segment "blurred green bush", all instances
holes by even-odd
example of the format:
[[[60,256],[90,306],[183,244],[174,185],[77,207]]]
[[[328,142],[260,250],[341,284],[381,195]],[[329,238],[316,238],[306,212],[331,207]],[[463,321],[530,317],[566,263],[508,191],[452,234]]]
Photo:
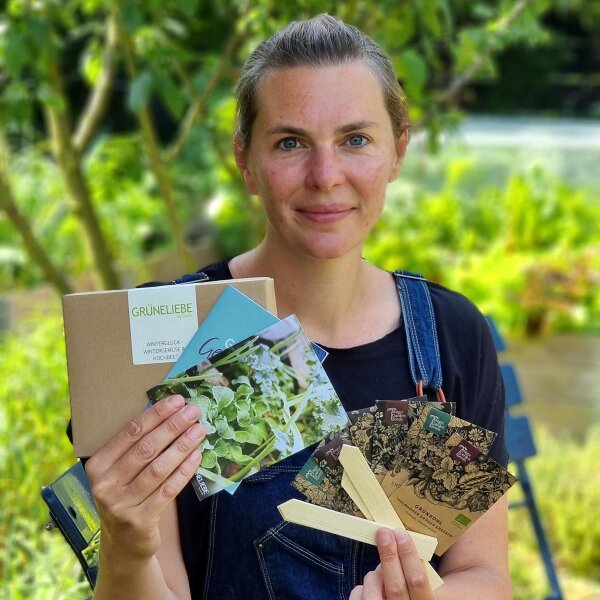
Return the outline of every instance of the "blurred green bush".
[[[5,600],[45,600],[49,598],[75,600],[89,596],[89,588],[82,578],[81,568],[60,534],[50,534],[43,529],[48,519],[48,513],[40,495],[42,485],[49,483],[74,463],[72,449],[65,433],[69,410],[66,363],[61,319],[44,317],[35,320],[35,327],[6,336],[0,344],[0,354],[3,358],[0,367],[0,497],[3,501],[0,516],[0,599]]]
[[[403,268],[423,273],[427,277],[465,294],[485,313],[494,316],[503,331],[537,335],[551,331],[600,331],[600,248],[598,230],[600,207],[586,190],[573,188],[536,164],[511,172],[506,183],[486,184],[479,161],[454,157],[447,162],[443,176],[444,185],[438,190],[427,189],[415,176],[406,176],[391,185],[383,218],[379,222],[365,248],[365,257],[386,269]]]

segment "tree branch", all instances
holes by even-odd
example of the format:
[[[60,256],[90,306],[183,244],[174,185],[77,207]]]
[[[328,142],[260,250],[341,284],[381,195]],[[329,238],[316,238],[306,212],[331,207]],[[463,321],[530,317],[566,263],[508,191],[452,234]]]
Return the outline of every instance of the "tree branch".
[[[488,46],[485,52],[480,53],[464,72],[452,80],[449,85],[441,94],[438,99],[439,104],[453,104],[458,96],[462,91],[474,78],[485,62],[489,57],[492,49]],[[513,7],[498,23],[495,29],[497,33],[503,33],[513,24],[518,17],[525,9],[531,0],[518,0]]]
[[[29,221],[20,211],[14,199],[8,176],[8,152],[2,143],[0,149],[0,208],[6,215],[20,235],[24,246],[31,258],[41,269],[45,279],[50,283],[59,294],[64,295],[72,292],[71,286],[54,264],[34,233]]]
[[[48,59],[45,64],[48,83],[62,101],[55,103],[48,103],[43,106],[48,128],[52,151],[64,181],[68,197],[72,204],[75,213],[83,226],[94,263],[106,289],[118,289],[120,284],[109,245],[101,227],[99,217],[93,204],[89,186],[82,169],[81,156],[74,148],[72,144],[71,129],[68,117],[68,107],[60,70],[58,63],[52,59]]]
[[[156,133],[156,129],[153,116],[147,102],[136,111],[143,139],[145,151],[150,163],[150,167],[159,191],[160,196],[165,204],[168,219],[183,268],[187,270],[194,268],[193,259],[185,241],[185,230],[178,213],[173,182],[161,153]],[[135,42],[127,32],[119,27],[119,41],[123,49],[126,67],[131,81],[135,79],[137,72],[137,68],[135,52]]]
[[[174,142],[167,148],[163,154],[164,161],[168,163],[174,160],[182,150],[195,122],[204,109],[206,103],[212,92],[218,84],[226,71],[230,63],[233,54],[243,38],[242,32],[236,29],[229,38],[222,56],[217,67],[213,72],[204,87],[202,92],[190,106],[180,125]]]
[[[117,62],[118,35],[116,14],[113,10],[106,19],[106,32],[103,63],[99,78],[90,94],[85,108],[81,116],[75,133],[72,138],[72,146],[80,155],[85,152],[108,106],[110,95],[112,90],[113,80]]]

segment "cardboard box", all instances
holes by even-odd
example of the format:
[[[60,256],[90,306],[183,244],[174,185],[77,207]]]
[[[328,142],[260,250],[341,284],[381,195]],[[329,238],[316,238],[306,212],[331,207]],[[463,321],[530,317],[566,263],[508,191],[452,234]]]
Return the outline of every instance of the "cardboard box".
[[[63,297],[63,309],[74,448],[77,457],[89,457],[136,414],[142,411],[148,402],[146,390],[162,382],[183,349],[226,286],[230,284],[274,314],[276,309],[273,281],[268,278],[243,279],[110,291],[70,294]]]

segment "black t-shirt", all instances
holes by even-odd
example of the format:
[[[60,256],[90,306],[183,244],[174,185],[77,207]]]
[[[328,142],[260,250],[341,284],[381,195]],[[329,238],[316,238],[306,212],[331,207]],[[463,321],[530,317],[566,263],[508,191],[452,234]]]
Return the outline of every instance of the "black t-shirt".
[[[504,392],[495,349],[486,320],[472,303],[463,296],[436,284],[428,282],[435,314],[442,368],[444,393],[447,400],[455,402],[457,416],[487,429],[497,432],[498,436],[489,454],[497,462],[505,466],[508,460],[504,442]],[[339,349],[325,347],[329,354],[323,366],[344,406],[348,411],[373,405],[376,400],[404,399],[415,396],[416,392],[410,373],[404,326],[402,325],[379,340],[358,347]],[[189,484],[177,498],[181,545],[193,597],[199,597],[203,587],[205,554],[198,549],[207,547],[209,502],[199,502]],[[232,278],[227,262],[222,261],[202,269],[212,281]]]

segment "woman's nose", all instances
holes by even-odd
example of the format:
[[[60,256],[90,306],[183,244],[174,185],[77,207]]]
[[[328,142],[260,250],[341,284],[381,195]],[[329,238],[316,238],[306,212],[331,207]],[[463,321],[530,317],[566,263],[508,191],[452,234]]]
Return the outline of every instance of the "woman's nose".
[[[317,189],[326,193],[343,182],[345,178],[340,157],[336,155],[335,149],[331,148],[316,148],[313,152],[308,165],[308,170],[306,174],[306,183],[307,187]]]

